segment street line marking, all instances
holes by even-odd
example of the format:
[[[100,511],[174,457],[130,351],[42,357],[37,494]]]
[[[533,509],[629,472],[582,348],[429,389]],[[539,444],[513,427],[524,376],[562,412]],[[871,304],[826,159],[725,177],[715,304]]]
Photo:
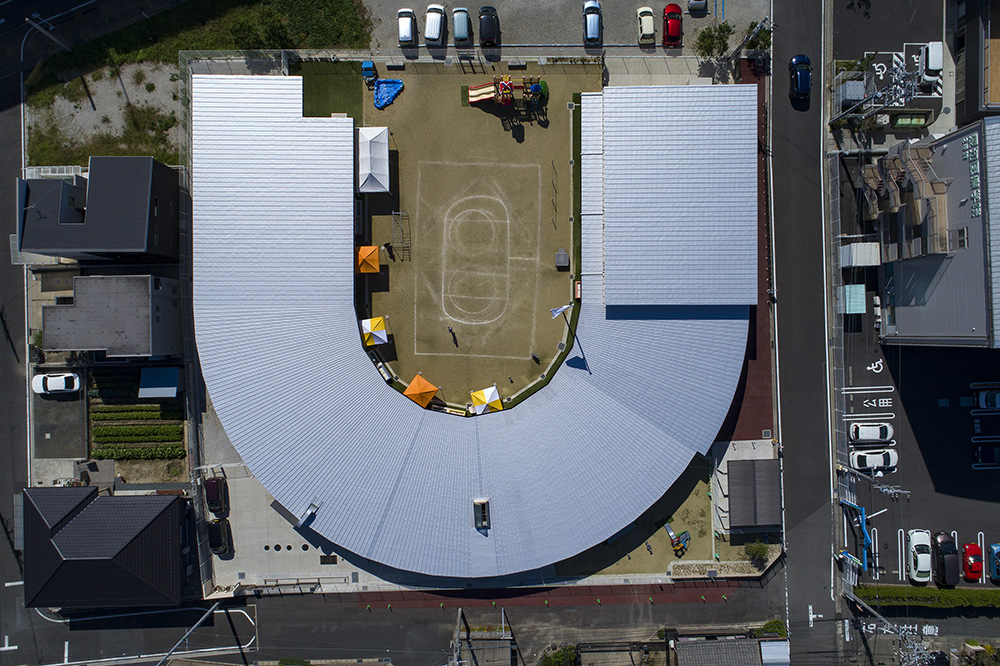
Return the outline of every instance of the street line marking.
[[[18,649],[18,645],[13,645],[13,646],[9,644],[9,636],[5,634],[4,639],[4,645],[0,648],[0,652],[9,651],[13,651]]]
[[[873,553],[872,551],[874,568],[873,569],[873,577],[876,581],[879,580],[880,576],[879,562],[878,535],[877,527],[872,526],[869,531],[871,535],[872,545]]]
[[[849,413],[844,415],[843,420],[846,421],[851,420],[851,421],[874,420],[889,420],[893,419],[897,416],[893,412],[878,413]]]
[[[897,545],[898,551],[897,564],[899,568],[898,573],[898,578],[900,581],[904,580],[904,570],[906,566],[906,561],[908,554],[904,555],[905,546],[904,533],[902,528],[897,529]]]
[[[68,640],[64,642],[64,656],[63,663],[65,664],[69,662],[69,642]]]
[[[866,393],[883,393],[892,392],[895,390],[893,386],[852,386],[850,387],[845,387],[841,390],[843,394]]]
[[[5,583],[5,587],[9,588],[10,587],[14,587],[23,585],[23,580],[21,581],[13,581],[7,582]]]

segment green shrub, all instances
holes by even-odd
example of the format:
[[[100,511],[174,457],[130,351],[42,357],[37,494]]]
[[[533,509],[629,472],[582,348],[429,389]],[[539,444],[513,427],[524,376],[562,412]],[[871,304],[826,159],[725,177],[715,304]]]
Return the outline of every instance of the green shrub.
[[[729,48],[729,41],[735,30],[727,20],[722,23],[714,26],[708,26],[700,30],[697,35],[695,45],[695,51],[700,57],[707,58],[718,57],[726,54]]]
[[[149,447],[129,447],[110,445],[95,447],[91,452],[91,457],[95,459],[113,459],[126,460],[149,459],[177,459],[186,457],[186,450],[182,444],[167,444]]]
[[[539,662],[539,666],[575,666],[578,662],[578,653],[575,645],[570,645],[544,655]]]
[[[141,69],[137,69],[133,71],[131,78],[133,83],[137,86],[141,84],[145,81],[146,77],[145,71]]]
[[[90,416],[92,421],[114,421],[137,420],[178,420],[182,418],[181,412],[175,411],[150,411],[123,412],[92,412]]]
[[[183,432],[183,425],[112,425],[110,426],[96,426],[91,429],[92,435],[96,437],[103,436],[157,435],[168,435],[181,436]]]
[[[103,404],[99,405],[93,405],[90,409],[91,413],[100,412],[113,412],[136,411],[159,411],[172,408],[159,404]]]
[[[779,619],[774,619],[767,622],[760,627],[753,629],[752,632],[755,637],[760,637],[776,635],[782,638],[787,638],[787,629],[784,623]]]
[[[180,443],[181,439],[175,435],[153,435],[111,436],[104,435],[93,438],[95,444],[134,444],[157,443]]]
[[[757,565],[765,563],[770,553],[769,546],[759,541],[745,543],[744,549],[747,560]]]
[[[761,29],[753,39],[749,40],[745,46],[745,48],[753,50],[766,50],[770,48],[772,34],[771,29],[766,27]],[[753,32],[757,25],[757,21],[752,21],[748,27],[745,34],[748,36]]]
[[[872,606],[918,606],[936,608],[983,608],[1000,606],[1000,588],[962,588],[944,589],[932,587],[888,586],[871,587],[860,586],[854,589],[855,595]]]
[[[145,90],[150,93],[152,93],[155,89],[155,84],[151,81],[150,81],[145,84]]]
[[[102,69],[98,69],[91,73],[91,79],[94,83],[103,79],[105,75],[105,71]]]

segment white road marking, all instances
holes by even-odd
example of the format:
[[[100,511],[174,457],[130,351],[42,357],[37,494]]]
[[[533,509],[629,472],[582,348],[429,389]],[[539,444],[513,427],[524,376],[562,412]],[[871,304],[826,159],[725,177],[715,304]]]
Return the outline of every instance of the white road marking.
[[[64,644],[64,656],[63,663],[65,664],[69,663],[69,641],[65,641]]]
[[[985,584],[986,581],[987,567],[986,547],[984,533],[979,530],[977,537],[977,542],[983,557],[983,566],[980,578],[980,583]]]
[[[885,393],[892,392],[895,390],[893,386],[850,386],[842,389],[842,393],[847,394],[878,393]]]
[[[898,578],[901,582],[904,578],[904,573],[906,565],[906,559],[908,554],[904,556],[905,545],[905,541],[903,529],[899,528],[897,531],[897,542],[898,554],[897,558],[898,574]]]
[[[9,651],[13,651],[18,649],[18,645],[13,645],[13,646],[9,644],[9,636],[5,635],[4,638],[4,645],[0,648],[0,652]]]
[[[849,413],[843,416],[844,421],[859,421],[882,420],[892,420],[897,416],[892,412],[874,412],[869,414]]]
[[[9,588],[10,587],[14,587],[23,585],[23,581],[11,581],[5,583],[5,587]]]
[[[880,576],[879,563],[878,536],[878,531],[876,527],[872,527],[869,531],[872,542],[873,576],[874,580],[879,580]]]

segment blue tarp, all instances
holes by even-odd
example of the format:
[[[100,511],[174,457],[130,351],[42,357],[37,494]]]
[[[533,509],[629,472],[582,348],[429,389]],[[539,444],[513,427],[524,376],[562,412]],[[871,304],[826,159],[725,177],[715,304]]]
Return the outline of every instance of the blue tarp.
[[[374,104],[377,109],[382,109],[391,104],[395,99],[403,90],[403,83],[401,80],[389,79],[378,79],[375,81],[374,94]]]

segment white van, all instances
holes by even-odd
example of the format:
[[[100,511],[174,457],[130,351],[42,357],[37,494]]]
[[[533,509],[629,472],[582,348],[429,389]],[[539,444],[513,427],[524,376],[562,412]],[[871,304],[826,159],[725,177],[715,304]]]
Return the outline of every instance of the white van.
[[[416,17],[412,9],[404,8],[399,10],[397,15],[398,31],[398,42],[400,47],[411,47],[416,45]]]
[[[939,41],[929,43],[920,48],[919,65],[920,81],[922,85],[931,85],[938,81],[940,77],[943,64],[943,43]]]
[[[437,4],[430,4],[427,8],[425,16],[425,25],[424,36],[426,45],[431,46],[442,46],[444,37],[446,15],[444,6]]]

